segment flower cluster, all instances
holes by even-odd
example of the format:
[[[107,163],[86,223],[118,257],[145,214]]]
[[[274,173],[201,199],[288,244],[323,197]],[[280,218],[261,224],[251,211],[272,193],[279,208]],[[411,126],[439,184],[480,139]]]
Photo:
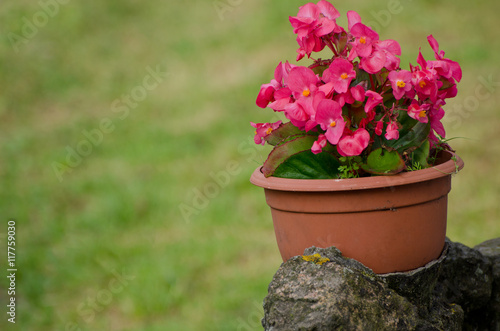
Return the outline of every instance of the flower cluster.
[[[270,83],[262,85],[256,101],[257,105],[262,108],[268,107],[277,112],[283,112],[285,117],[298,129],[307,133],[315,134],[317,138],[311,147],[313,154],[321,153],[328,143],[333,145],[340,156],[349,157],[371,152],[373,146],[391,146],[387,142],[400,139],[404,126],[401,122],[407,117],[430,127],[426,135],[431,147],[439,143],[439,137],[445,137],[445,131],[441,121],[444,115],[445,100],[457,96],[457,83],[461,80],[462,72],[459,64],[446,58],[431,34],[427,39],[435,54],[435,60],[426,61],[420,52],[415,66],[410,64],[410,70],[401,70],[400,65],[401,46],[394,40],[381,40],[375,31],[362,23],[360,15],[353,11],[347,13],[348,29],[339,26],[336,21],[340,14],[329,1],[321,0],[317,4],[309,3],[301,7],[297,16],[289,18],[299,45],[297,61],[306,56],[314,62],[309,66],[297,66],[287,62],[278,64]],[[256,129],[255,142],[264,144],[267,136],[283,123],[251,123]],[[329,59],[315,59],[311,57],[314,52],[319,52],[328,47],[334,55]],[[421,146],[412,146],[413,150]]]

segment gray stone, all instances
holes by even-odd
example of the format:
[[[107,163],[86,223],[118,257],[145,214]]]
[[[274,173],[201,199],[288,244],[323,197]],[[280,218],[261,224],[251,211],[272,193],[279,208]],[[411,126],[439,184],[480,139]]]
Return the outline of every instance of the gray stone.
[[[401,272],[378,275],[386,281],[388,287],[394,290],[400,295],[405,297],[418,307],[425,308],[420,312],[426,316],[428,306],[431,307],[434,294],[434,288],[439,276],[442,265],[447,256],[449,244],[446,243],[440,258],[427,264],[426,266],[407,272]]]
[[[269,287],[269,292],[264,301],[265,314],[262,324],[266,330],[393,330],[479,330],[500,331],[500,237],[483,243],[472,249],[464,245],[447,240],[447,247],[440,258],[419,269],[404,273],[377,275],[357,261],[343,257],[338,249],[332,247],[325,249],[312,247],[305,251],[306,260],[301,256],[294,257],[280,266]],[[312,256],[319,253],[320,258]]]
[[[487,313],[485,315],[490,324],[488,326],[489,330],[500,330],[500,238],[496,238],[485,242],[474,247],[477,250],[484,256],[490,260],[492,265],[492,275],[493,279],[491,300],[486,306]]]
[[[442,301],[435,301],[426,294],[422,296],[414,295],[407,298],[392,288],[398,287],[398,291],[404,292],[395,281],[396,277],[405,277],[401,275],[380,276],[356,261],[342,257],[340,251],[333,247],[325,249],[312,247],[306,250],[304,255],[318,254],[331,260],[320,265],[313,262],[305,261],[301,256],[295,257],[283,264],[275,275],[269,287],[269,292],[264,301],[265,314],[262,324],[266,330],[317,330],[403,330],[462,330],[463,312],[459,305],[448,305]],[[438,276],[439,265],[442,261],[429,266],[428,270],[421,270],[418,274],[429,280],[431,284],[427,284],[426,293],[430,293]],[[428,304],[423,308],[414,303],[422,300]],[[418,281],[412,285],[426,283]]]
[[[445,303],[452,304],[456,304],[461,306],[464,312],[464,328],[471,330],[499,330],[492,327],[493,319],[492,312],[490,308],[491,304],[493,289],[493,284],[492,261],[483,255],[479,250],[470,248],[462,244],[449,242],[450,246],[448,256],[441,269],[441,273],[439,277],[435,292],[436,296],[440,296]]]

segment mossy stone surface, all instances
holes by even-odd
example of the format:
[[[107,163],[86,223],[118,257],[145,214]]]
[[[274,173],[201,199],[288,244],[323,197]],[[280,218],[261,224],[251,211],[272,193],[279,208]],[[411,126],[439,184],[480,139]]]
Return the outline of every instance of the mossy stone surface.
[[[315,331],[330,330],[485,330],[500,331],[500,237],[472,248],[447,240],[446,248],[441,258],[421,268],[405,273],[378,275],[357,261],[343,257],[340,251],[334,247],[324,248],[311,247],[304,251],[305,259],[301,256],[294,257],[281,265],[269,286],[268,296],[264,300],[265,315],[262,323],[265,329],[270,331],[287,330]]]

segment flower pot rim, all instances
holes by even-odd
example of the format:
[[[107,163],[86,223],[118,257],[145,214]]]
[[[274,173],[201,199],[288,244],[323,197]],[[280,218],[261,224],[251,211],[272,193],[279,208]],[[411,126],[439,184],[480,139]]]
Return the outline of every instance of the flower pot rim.
[[[274,177],[270,177],[266,178],[261,171],[262,167],[258,167],[251,176],[250,182],[255,185],[266,189],[286,191],[311,192],[345,191],[362,190],[404,185],[431,180],[451,175],[456,173],[464,167],[464,163],[462,159],[454,153],[447,151],[443,151],[440,156],[438,164],[428,168],[420,170],[400,173],[395,175],[381,176],[375,176],[359,178],[343,179],[294,179]],[[451,160],[454,155],[455,160]]]

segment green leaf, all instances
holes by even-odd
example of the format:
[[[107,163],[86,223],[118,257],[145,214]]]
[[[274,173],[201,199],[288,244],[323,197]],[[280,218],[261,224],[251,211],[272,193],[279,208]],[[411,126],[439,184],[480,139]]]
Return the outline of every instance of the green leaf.
[[[419,163],[422,168],[426,168],[429,167],[428,160],[430,152],[430,143],[428,139],[423,143],[423,144],[412,153],[410,158],[412,163]]]
[[[396,174],[400,172],[405,168],[405,164],[399,153],[396,151],[388,151],[381,148],[375,150],[370,153],[367,159],[367,163],[362,166],[363,170],[369,173],[379,175],[389,175]]]
[[[291,156],[276,169],[273,176],[282,178],[305,179],[328,179],[337,178],[338,176],[340,163],[334,155],[328,152],[323,152],[315,155],[309,150],[305,151]]]
[[[329,68],[329,66],[325,65],[321,65],[323,66],[317,66],[312,68],[313,72],[318,75],[321,76],[322,76],[325,70]]]
[[[356,86],[361,83],[365,81],[370,81],[370,74],[365,71],[361,69],[358,69],[357,72],[356,78],[351,82],[350,86],[352,87]]]
[[[303,131],[299,129],[290,122],[286,122],[288,123],[282,124],[277,128],[278,129],[272,131],[269,135],[264,138],[266,142],[273,146],[275,146],[279,144],[279,143],[292,136],[301,135],[305,135],[307,134]]]
[[[403,126],[400,130],[399,139],[395,140],[388,140],[385,144],[385,146],[398,151],[401,155],[402,154],[409,149],[413,148],[414,149],[419,147],[425,142],[428,137],[430,130],[430,123],[422,123],[417,120],[413,119],[406,114],[406,112],[400,112],[403,113],[398,120]]]
[[[269,155],[262,168],[263,174],[267,177],[271,176],[275,173],[276,169],[286,161],[292,156],[301,152],[310,151],[313,144],[317,139],[317,136],[313,135],[304,135],[282,143],[274,147],[274,148]],[[328,147],[323,150],[327,151]]]

